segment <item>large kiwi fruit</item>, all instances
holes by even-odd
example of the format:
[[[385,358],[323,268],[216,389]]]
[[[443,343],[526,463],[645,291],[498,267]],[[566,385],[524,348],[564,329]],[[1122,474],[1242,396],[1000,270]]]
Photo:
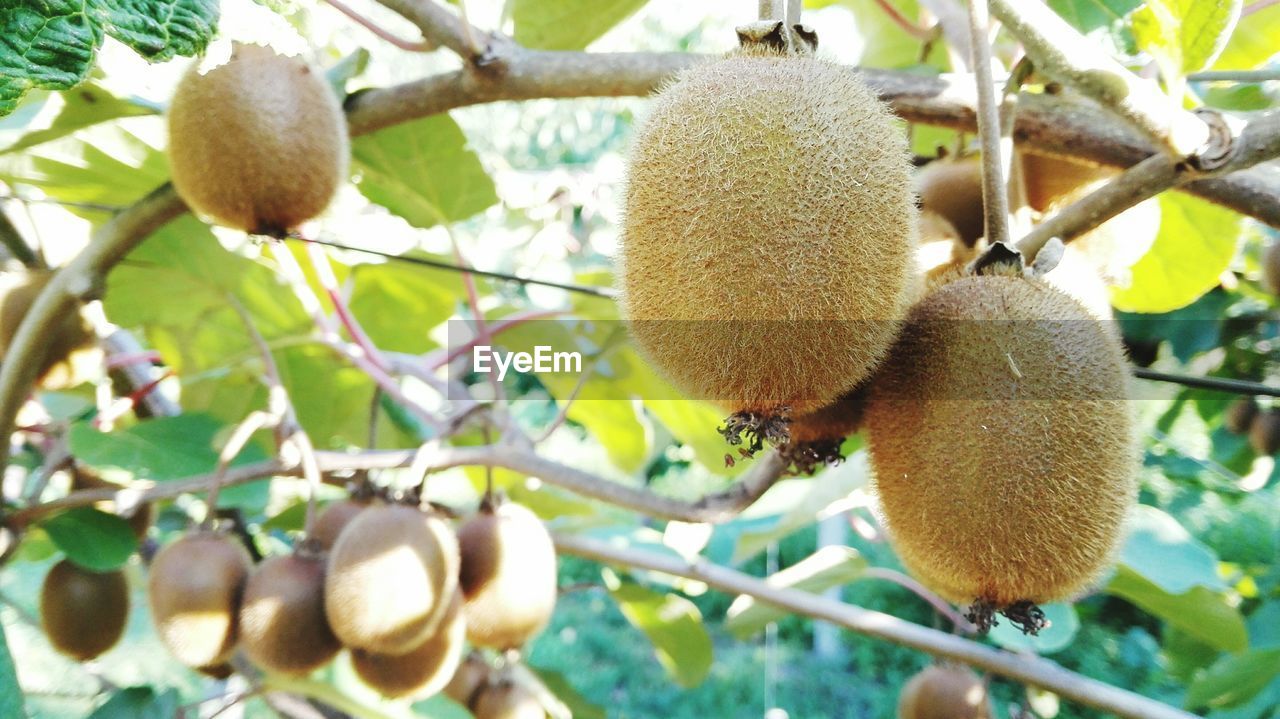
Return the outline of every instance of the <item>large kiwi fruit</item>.
[[[853,69],[808,56],[749,49],[689,68],[655,98],[651,114],[633,139],[621,235],[621,288],[625,315],[639,351],[687,396],[711,400],[735,414],[722,432],[735,444],[745,435],[753,449],[786,438],[786,416],[816,410],[862,382],[889,350],[908,302],[913,280],[916,215],[905,136],[888,110]]]
[[[450,607],[434,635],[418,647],[403,655],[376,654],[356,649],[351,654],[353,667],[361,680],[384,696],[390,698],[412,697],[419,700],[439,693],[451,680],[460,667],[466,638],[466,622],[463,614],[460,593],[455,592],[449,603]]]
[[[864,420],[881,508],[900,559],[922,583],[949,600],[974,603],[976,613],[990,618],[990,609],[1000,610],[1025,628],[1039,624],[1022,614],[1038,603],[1068,598],[1085,587],[1107,567],[1136,492],[1137,453],[1134,423],[1127,400],[1129,383],[1127,364],[1116,332],[1094,319],[1083,305],[1045,282],[993,265],[990,274],[959,278],[941,287],[913,308],[890,361],[872,383]]]
[[[1248,436],[1251,447],[1260,455],[1269,456],[1280,452],[1280,409],[1273,408],[1259,410],[1251,423]]]
[[[41,625],[51,644],[61,653],[79,661],[87,661],[104,653],[119,641],[126,626],[129,610],[129,594],[127,582],[122,571],[95,572],[79,567],[66,558],[53,566],[44,579],[40,597]]]
[[[317,542],[320,547],[326,550],[332,549],[342,531],[358,514],[369,506],[369,502],[348,498],[335,501],[325,506],[318,516],[309,536]]]
[[[251,568],[251,560],[245,548],[230,537],[211,531],[195,531],[162,548],[153,559],[149,576],[149,596],[153,620],[163,642],[178,660],[193,668],[210,667],[228,662],[234,650],[238,634],[238,617],[242,592]]]
[[[324,75],[299,58],[278,55],[269,48],[236,43],[228,62],[204,71],[194,66],[179,83],[169,110],[169,150],[173,184],[181,197],[195,210],[223,225],[255,233],[279,235],[322,213],[346,177],[349,158],[348,132],[340,104]]]
[[[986,686],[982,679],[967,667],[944,664],[930,666],[912,677],[904,686],[900,694],[898,708],[898,719],[989,719],[992,714]]]
[[[934,214],[948,221],[965,245],[972,246],[984,235],[984,214],[980,163],[977,155],[971,155],[957,159],[947,158],[932,161],[916,172],[915,181],[921,207],[925,213]]]
[[[464,657],[451,678],[443,690],[444,694],[457,703],[464,706],[470,706],[480,688],[487,684],[492,673],[492,669],[481,654],[477,650],[473,650]]]
[[[64,389],[80,384],[91,376],[93,368],[101,365],[101,351],[97,349],[96,340],[92,329],[77,311],[65,313],[50,327],[42,331],[38,351],[30,360],[38,367],[37,382],[46,389]],[[54,275],[50,270],[0,271],[0,357],[6,353],[21,323],[37,297]]]
[[[448,609],[449,599],[458,587],[459,550],[456,536],[440,518],[406,505],[373,504],[350,521],[339,536],[329,556],[325,586],[325,609],[332,630],[346,647],[384,654],[402,654],[412,651],[433,635]]]
[[[545,627],[551,617],[557,597],[557,560],[554,545],[542,522],[530,510],[516,503],[494,499],[482,502],[479,511],[459,527],[458,538],[462,558],[460,584],[465,600],[467,635],[473,645],[503,650],[520,648]]]
[[[1233,434],[1246,434],[1250,431],[1253,421],[1259,413],[1259,405],[1254,397],[1240,397],[1230,404],[1224,414],[1224,427]]]
[[[475,695],[470,707],[475,719],[546,719],[546,712],[538,698],[530,689],[508,677],[499,677],[489,682]]]
[[[328,624],[324,609],[324,559],[304,553],[269,557],[256,568],[247,581],[239,617],[240,642],[248,658],[262,668],[286,675],[304,675],[329,662],[340,651],[341,646]]]

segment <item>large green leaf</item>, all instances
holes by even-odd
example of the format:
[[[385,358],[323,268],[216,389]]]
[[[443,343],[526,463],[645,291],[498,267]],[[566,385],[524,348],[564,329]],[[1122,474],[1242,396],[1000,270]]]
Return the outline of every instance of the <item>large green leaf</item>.
[[[151,687],[138,686],[118,690],[102,705],[90,715],[88,719],[168,719],[180,713],[179,696],[175,690],[167,689],[158,693]]]
[[[23,694],[16,675],[14,663],[10,653],[4,631],[3,625],[0,625],[0,717],[7,719],[22,719],[27,716],[23,706]]]
[[[827,546],[797,563],[770,576],[767,581],[770,585],[817,593],[858,580],[867,568],[867,562],[855,549],[841,546]],[[745,638],[765,628],[769,624],[790,615],[786,611],[760,601],[749,595],[740,595],[732,603],[726,616],[725,628],[739,638]]]
[[[1248,70],[1256,68],[1265,63],[1280,52],[1280,5],[1274,5],[1252,13],[1244,20],[1238,23],[1228,42],[1212,68],[1216,70]]]
[[[352,145],[354,175],[357,188],[370,200],[385,207],[417,227],[426,228],[440,223],[465,219],[489,207],[497,201],[495,187],[475,154],[468,148],[465,136],[455,121],[445,113],[388,128],[357,138]]]
[[[1201,641],[1220,650],[1235,651],[1242,649],[1247,643],[1247,632],[1238,610],[1230,605],[1221,593],[1199,586],[1181,594],[1170,594],[1127,567],[1120,567],[1106,587],[1106,591],[1123,598]]]
[[[457,272],[398,262],[358,265],[353,269],[354,285],[349,303],[350,308],[376,346],[383,350],[420,354],[438,346],[429,335],[432,329],[453,315],[460,301],[465,297],[461,275]]]
[[[1240,16],[1243,0],[1148,0],[1146,6],[1135,12],[1132,19],[1134,36],[1138,46],[1155,57],[1167,79],[1171,80],[1202,69],[1214,61],[1225,45]]]
[[[1087,34],[1099,29],[1108,28],[1123,22],[1127,15],[1143,5],[1143,0],[1048,0],[1049,6],[1071,25],[1082,32]]]
[[[1165,193],[1159,196],[1162,217],[1160,230],[1152,247],[1131,269],[1131,282],[1129,287],[1112,289],[1112,303],[1119,311],[1151,313],[1168,312],[1187,306],[1217,285],[1221,274],[1228,267],[1236,252],[1241,215],[1203,200],[1180,193]]]
[[[77,87],[74,92],[67,92],[60,96],[64,106],[47,128],[31,131],[4,149],[3,153],[9,153],[61,138],[75,131],[100,123],[120,118],[156,114],[161,108],[137,98],[117,98],[104,88],[94,83],[86,82]]]
[[[55,515],[41,522],[41,526],[53,542],[74,563],[90,570],[102,572],[116,569],[123,565],[137,548],[137,540],[128,523],[119,516],[88,507],[79,507]]]
[[[607,715],[604,708],[592,702],[581,694],[560,671],[530,667],[546,687],[562,702],[569,708],[574,719],[606,719]]]
[[[202,53],[215,32],[219,14],[219,0],[98,0],[106,11],[107,33],[152,62],[164,61],[176,56],[191,56]]]
[[[605,570],[605,578],[610,594],[627,620],[645,634],[653,644],[657,658],[662,666],[677,683],[686,688],[697,686],[706,678],[713,661],[713,649],[711,640],[703,624],[700,612],[691,601],[675,594],[662,594],[637,584],[621,580],[609,570]]]
[[[1238,654],[1225,656],[1216,662],[1204,673],[1196,678],[1188,689],[1186,703],[1191,708],[1216,707],[1229,707],[1248,701],[1280,675],[1280,647],[1269,649],[1251,650]]]
[[[511,0],[510,13],[514,22],[514,39],[526,47],[551,50],[581,50],[620,22],[634,13],[646,4],[647,0]]]
[[[77,460],[113,479],[163,481],[189,477],[210,472],[215,469],[220,448],[218,436],[227,426],[206,415],[187,413],[180,416],[150,419],[123,430],[108,433],[100,432],[84,422],[72,426],[69,435],[70,451]],[[267,456],[260,447],[251,443],[238,456],[232,466],[264,460]]]

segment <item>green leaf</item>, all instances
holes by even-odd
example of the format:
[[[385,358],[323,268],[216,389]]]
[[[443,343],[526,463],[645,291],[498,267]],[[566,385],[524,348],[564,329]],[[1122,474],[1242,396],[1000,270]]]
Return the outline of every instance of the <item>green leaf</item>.
[[[1127,537],[1120,553],[1119,562],[1169,594],[1180,594],[1198,586],[1216,590],[1225,589],[1225,584],[1217,574],[1218,559],[1210,549],[1196,540],[1169,514],[1149,505],[1138,505],[1130,516]]]
[[[1266,63],[1280,52],[1280,5],[1274,5],[1249,14],[1247,20],[1238,23],[1228,42],[1213,67],[1214,70],[1252,70]]]
[[[357,188],[369,199],[403,218],[416,227],[427,228],[440,223],[465,219],[493,205],[497,200],[495,187],[474,152],[468,149],[465,134],[449,115],[442,114],[387,128],[355,139],[352,146],[354,175]]]
[[[128,523],[118,516],[89,507],[79,507],[55,515],[41,522],[42,527],[56,546],[65,553],[72,562],[89,570],[102,572],[114,570],[123,565],[137,548],[137,540]]]
[[[700,612],[691,601],[675,594],[662,594],[637,584],[622,581],[607,568],[604,572],[605,581],[611,595],[628,621],[643,632],[651,641],[660,664],[677,683],[686,688],[697,686],[707,677],[713,661],[713,649],[711,640],[703,624]]]
[[[83,0],[47,0],[43,2],[9,2],[0,7],[0,117],[13,111],[26,92],[34,88],[61,90],[69,88],[80,82],[90,70],[103,39],[103,30],[97,13],[91,12]]]
[[[870,470],[865,452],[858,452],[839,465],[829,468],[809,480],[797,480],[803,490],[773,525],[762,529],[743,532],[739,537],[731,562],[736,565],[764,550],[767,546],[825,517],[827,508],[846,499],[853,492],[866,485]],[[768,499],[767,495],[758,502],[757,507]]]
[[[991,640],[1000,646],[1011,651],[1028,652],[1039,654],[1050,654],[1069,647],[1081,626],[1075,609],[1071,604],[1055,603],[1041,606],[1050,625],[1034,636],[1025,634],[1010,622],[1001,621],[989,634]]]
[[[575,689],[565,676],[557,671],[530,666],[532,670],[547,689],[569,708],[574,719],[606,719],[607,715],[604,708],[592,702]]]
[[[215,470],[221,443],[217,437],[227,426],[204,414],[188,413],[184,415],[146,420],[124,430],[107,433],[97,431],[86,423],[72,425],[69,435],[70,451],[79,461],[101,472],[114,481],[136,479],[164,481],[204,474]],[[250,443],[233,462],[232,466],[260,461],[267,457],[259,445]]]
[[[1181,594],[1170,594],[1127,567],[1120,567],[1106,588],[1107,592],[1121,597],[1205,643],[1220,650],[1238,651],[1247,645],[1247,632],[1238,610],[1230,605],[1221,593],[1199,586]]]
[[[348,306],[376,346],[387,351],[421,354],[437,347],[438,343],[429,336],[430,331],[453,315],[460,301],[465,295],[460,273],[436,268],[393,261],[381,264],[362,264],[353,268],[354,287]],[[430,255],[429,259],[447,261],[446,258]]]
[[[27,133],[10,146],[4,148],[3,153],[10,153],[61,138],[71,133],[93,125],[121,118],[158,114],[160,107],[136,98],[117,98],[104,88],[94,83],[83,83],[72,92],[61,94],[63,108],[48,127]]]
[[[1049,6],[1066,21],[1082,33],[1088,34],[1096,30],[1107,28],[1123,22],[1126,16],[1143,5],[1143,0],[1048,0]]]
[[[157,62],[170,59],[175,56],[192,56],[203,52],[215,32],[219,14],[219,0],[99,0],[106,11],[108,34],[125,44],[150,61]]]
[[[1188,689],[1186,703],[1189,708],[1213,707],[1229,707],[1248,701],[1280,675],[1280,647],[1271,649],[1251,650],[1239,654],[1224,656],[1216,662],[1204,673],[1196,678]]]
[[[27,716],[23,704],[23,694],[16,675],[15,666],[9,650],[4,631],[3,625],[0,625],[0,717],[7,719],[22,719]]]
[[[1146,6],[1134,13],[1132,23],[1133,32],[1138,48],[1151,54],[1159,64],[1168,82],[1205,68],[1215,60],[1224,47],[1240,17],[1243,0],[1149,0]]]
[[[866,561],[854,548],[839,546],[826,546],[799,562],[768,577],[767,582],[773,586],[796,589],[817,594],[833,587],[840,586],[859,579],[868,566]],[[789,616],[788,612],[768,604],[763,603],[748,595],[740,595],[733,601],[726,615],[725,628],[740,639],[748,637],[765,628],[768,624]]]
[[[514,23],[514,40],[527,47],[550,50],[581,50],[645,5],[647,0],[511,0],[510,10]]]
[[[179,697],[175,689],[166,689],[158,694],[154,688],[143,686],[137,686],[118,690],[108,700],[89,716],[89,719],[166,719],[180,714]]]
[[[1227,269],[1236,252],[1241,215],[1203,200],[1178,193],[1165,193],[1159,196],[1162,220],[1159,233],[1151,249],[1131,269],[1131,282],[1129,287],[1112,289],[1112,303],[1117,309],[1128,312],[1154,313],[1167,312],[1187,306],[1218,285],[1221,273]]]

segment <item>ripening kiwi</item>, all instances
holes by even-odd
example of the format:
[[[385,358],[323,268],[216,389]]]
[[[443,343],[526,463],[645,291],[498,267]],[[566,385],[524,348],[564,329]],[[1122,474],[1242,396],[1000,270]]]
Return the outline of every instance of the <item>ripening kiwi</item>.
[[[959,159],[946,158],[933,161],[923,167],[916,173],[915,182],[922,209],[927,213],[935,214],[948,221],[954,228],[965,245],[972,246],[984,235],[984,222],[981,168],[978,155],[971,155]]]
[[[861,425],[865,404],[866,390],[865,385],[844,395],[833,403],[813,412],[795,418],[790,425],[790,440],[779,448],[779,454],[797,473],[812,474],[821,467],[835,464],[843,459],[841,447],[845,439],[857,432]]]
[[[87,661],[104,653],[119,641],[126,626],[129,610],[129,590],[124,574],[120,570],[98,573],[77,566],[64,558],[53,566],[43,581],[40,599],[41,625],[51,644],[61,653],[78,661]]]
[[[1280,296],[1280,241],[1273,241],[1264,251],[1262,262],[1263,268],[1264,286],[1273,294]]]
[[[71,487],[73,491],[88,489],[123,489],[122,485],[105,480],[93,470],[78,464],[74,464],[71,471],[72,479]],[[151,503],[141,503],[133,508],[132,512],[127,516],[120,515],[130,526],[136,538],[140,541],[145,538],[154,518],[154,511]],[[95,503],[95,507],[105,512],[117,514],[116,501],[104,501]]]
[[[458,585],[459,548],[456,536],[440,518],[409,506],[374,504],[357,515],[340,534],[329,555],[325,588],[325,610],[332,630],[346,647],[384,654],[402,654],[414,650],[434,634]]]
[[[932,665],[914,676],[904,685],[900,695],[898,707],[898,719],[988,719],[992,716],[986,685],[980,677],[967,667],[952,665]]]
[[[257,566],[246,583],[239,619],[240,642],[248,658],[262,668],[285,675],[305,675],[329,662],[342,648],[328,624],[324,609],[324,560],[320,557],[301,554],[270,557]]]
[[[236,43],[229,61],[203,72],[194,66],[178,85],[169,110],[169,151],[174,187],[182,198],[195,210],[228,227],[256,233],[278,235],[322,213],[346,177],[349,158],[348,131],[339,102],[322,74],[300,58],[281,56],[269,48]]]
[[[210,667],[228,662],[234,650],[238,634],[238,616],[243,589],[251,568],[251,561],[244,547],[225,535],[207,531],[197,531],[186,535],[161,549],[152,562],[149,579],[149,593],[152,616],[161,639],[178,660],[193,668]]]
[[[911,293],[916,225],[905,136],[883,103],[864,85],[856,70],[808,56],[747,49],[688,69],[654,99],[652,113],[635,138],[631,154],[622,229],[620,284],[630,329],[641,353],[686,395],[713,400],[748,420],[771,440],[785,437],[785,425],[771,422],[789,411],[797,415],[820,408],[864,380],[890,347]]]
[[[492,672],[491,667],[477,651],[473,650],[464,657],[447,684],[443,689],[443,693],[455,702],[464,706],[469,706],[477,694],[478,690],[488,682]]]
[[[466,625],[460,593],[455,592],[449,603],[449,610],[434,635],[418,647],[403,655],[389,655],[353,650],[351,656],[354,669],[363,682],[388,698],[412,697],[418,699],[435,695],[445,688],[459,668],[466,639]]]
[[[65,313],[50,329],[43,330],[38,351],[31,361],[38,367],[37,382],[46,389],[62,389],[80,384],[91,376],[95,368],[101,365],[102,356],[91,328],[78,311]],[[34,301],[53,276],[53,272],[48,270],[26,270],[22,271],[0,272],[0,356],[4,355]]]
[[[1236,434],[1247,434],[1250,430],[1254,420],[1259,413],[1259,407],[1257,401],[1252,397],[1241,397],[1231,403],[1224,414],[1224,426],[1230,432]]]
[[[1086,307],[1044,281],[1023,276],[1021,268],[1002,275],[998,265],[991,274],[963,277],[941,287],[912,309],[899,344],[871,386],[864,422],[881,508],[900,559],[918,579],[945,598],[999,609],[1066,598],[1087,586],[1108,564],[1136,490],[1137,456],[1134,422],[1128,407],[1128,367],[1116,332],[1092,318]]]
[[[503,677],[490,682],[477,693],[470,707],[475,719],[546,719],[546,712],[538,698],[530,689],[509,678]]]
[[[551,618],[557,596],[557,558],[551,538],[543,524],[533,512],[516,503],[484,501],[478,512],[459,527],[458,538],[462,558],[460,584],[465,600],[467,635],[473,645],[503,650],[520,648],[544,628]]]
[[[310,534],[310,538],[316,540],[321,548],[328,550],[332,549],[342,531],[358,514],[369,506],[368,502],[361,501],[348,498],[332,502],[321,511]]]
[[[1249,431],[1249,439],[1251,447],[1260,455],[1273,455],[1280,451],[1280,409],[1272,408],[1264,410],[1260,410],[1252,421]]]

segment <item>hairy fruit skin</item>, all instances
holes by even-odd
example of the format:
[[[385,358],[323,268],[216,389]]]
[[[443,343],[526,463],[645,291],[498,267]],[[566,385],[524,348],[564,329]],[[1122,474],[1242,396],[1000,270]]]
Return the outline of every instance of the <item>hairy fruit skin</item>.
[[[486,504],[459,528],[458,538],[462,556],[460,586],[464,596],[468,639],[475,645],[502,650],[519,648],[541,631],[550,620],[557,597],[557,559],[553,543],[542,522],[528,508],[506,501],[495,508]]]
[[[852,69],[811,57],[747,51],[690,68],[655,98],[651,115],[635,137],[631,154],[622,231],[620,280],[625,314],[639,351],[687,396],[714,401],[729,411],[774,415],[814,411],[865,379],[890,347],[911,291],[916,216],[905,138],[884,106]]]
[[[434,634],[458,585],[459,552],[456,536],[440,518],[403,505],[373,505],[356,516],[344,529],[329,555],[325,588],[325,609],[331,629],[346,647],[384,654],[402,654],[412,651]]]
[[[361,680],[387,698],[412,697],[418,699],[435,695],[445,688],[461,664],[466,635],[466,623],[459,594],[455,592],[449,603],[449,609],[435,634],[418,647],[403,655],[376,654],[354,649],[351,655],[353,667]]]
[[[51,568],[42,585],[40,599],[41,626],[53,647],[63,654],[81,662],[90,660],[102,654],[118,643],[126,626],[129,610],[129,591],[125,577],[120,570],[100,573],[81,568],[64,558]]]
[[[149,577],[149,594],[152,616],[160,637],[170,651],[179,661],[193,668],[216,666],[227,662],[233,653],[238,636],[238,613],[244,585],[251,568],[251,561],[244,547],[227,537],[213,532],[198,531],[186,535],[161,549],[153,559]]]
[[[948,665],[933,665],[913,676],[904,686],[899,696],[898,719],[988,719],[992,716],[986,687],[981,678],[967,667]]]
[[[368,502],[364,502],[351,499],[341,499],[326,505],[320,513],[310,534],[310,538],[316,540],[320,547],[327,551],[332,549],[343,529],[362,511],[370,506]]]
[[[980,162],[976,155],[957,159],[946,158],[933,161],[918,170],[915,177],[915,183],[923,212],[935,214],[949,222],[965,245],[971,247],[984,235],[984,217]]]
[[[488,684],[477,693],[470,707],[475,719],[545,719],[546,713],[539,700],[529,689],[509,679],[501,678]]]
[[[1126,514],[1135,499],[1138,458],[1134,421],[1127,403],[1128,367],[1116,334],[1068,296],[1044,282],[1019,276],[985,275],[959,278],[935,291],[913,309],[891,360],[872,385],[864,423],[881,506],[897,553],[911,573],[935,592],[956,603],[983,601],[1001,609],[1025,601],[1040,603],[1066,598],[1086,587],[1110,563]]]
[[[202,73],[194,66],[178,85],[169,110],[169,151],[174,187],[188,205],[222,225],[250,232],[278,235],[322,213],[346,177],[350,151],[346,121],[338,100],[321,73],[299,58],[282,56],[263,46],[237,44],[229,61]]]
[[[329,662],[342,647],[328,625],[324,610],[324,561],[320,558],[294,554],[268,558],[256,568],[247,581],[239,617],[240,643],[250,660],[259,666],[277,673],[296,676],[307,674]]]

